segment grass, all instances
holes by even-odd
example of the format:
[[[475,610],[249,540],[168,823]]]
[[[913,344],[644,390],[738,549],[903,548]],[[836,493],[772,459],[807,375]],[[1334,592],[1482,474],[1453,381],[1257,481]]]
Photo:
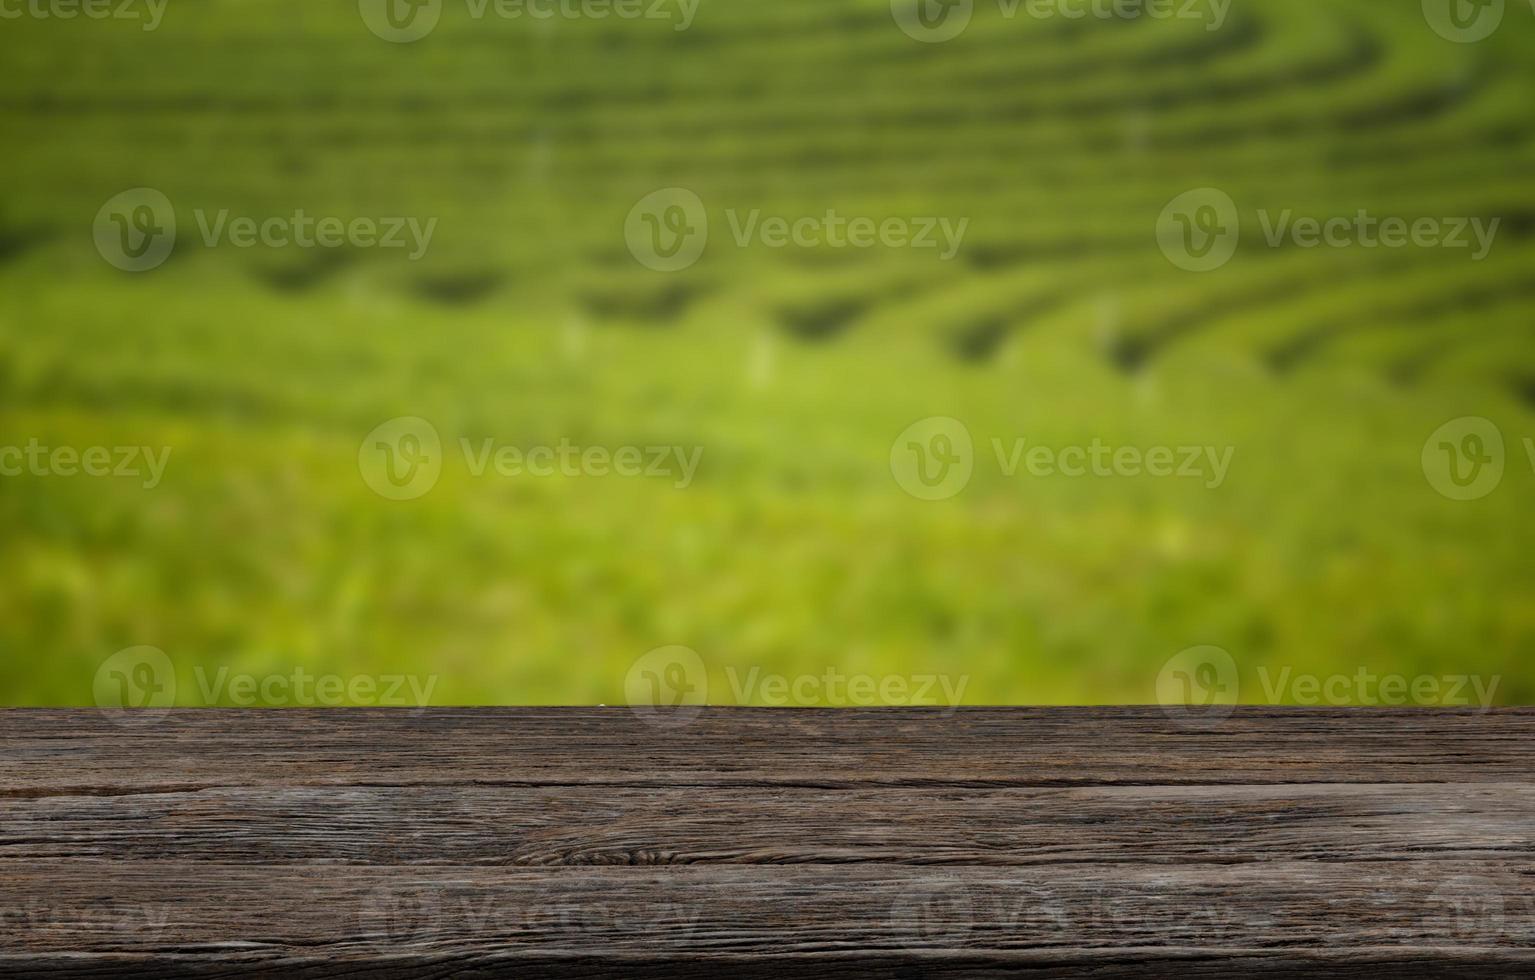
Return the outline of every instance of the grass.
[[[673,643],[699,650],[726,692],[725,669],[967,676],[971,703],[1105,703],[1152,700],[1161,664],[1185,647],[1221,645],[1243,666],[1243,699],[1263,699],[1253,671],[1497,675],[1502,703],[1535,699],[1535,603],[1524,505],[1534,481],[1519,440],[1533,435],[1531,50],[1515,4],[1502,31],[1476,46],[1444,43],[1410,4],[1253,0],[1216,32],[1197,24],[1002,20],[986,5],[960,40],[921,46],[896,30],[882,2],[705,5],[689,32],[646,22],[470,22],[450,5],[438,32],[416,45],[386,45],[364,30],[353,9],[270,0],[173,6],[156,33],[116,23],[10,22],[0,44],[0,118],[11,148],[0,164],[0,444],[172,446],[165,483],[26,476],[0,480],[0,691],[11,704],[89,704],[95,667],[114,650],[149,643],[191,669],[435,674],[439,703],[616,703],[635,657]],[[383,251],[206,248],[189,233],[195,208],[244,214],[413,215],[440,219],[431,251],[417,264]],[[1321,215],[1498,216],[1505,222],[1487,262],[1443,250],[1269,249],[1258,232],[1258,210]],[[725,211],[971,219],[959,256],[896,250],[735,248]],[[702,466],[685,491],[663,478],[474,478],[453,447],[489,438],[502,445],[701,446]],[[1232,446],[1227,481],[1006,476],[992,450],[1021,437],[1031,445]],[[95,256],[88,228],[103,200],[145,184],[176,201],[184,239],[153,274],[119,274]],[[637,199],[674,184],[695,189],[711,211],[711,246],[696,267],[669,276],[640,267],[624,248],[623,219]],[[452,451],[436,490],[405,504],[379,499],[359,478],[358,443],[381,421],[402,415],[430,418]],[[1232,194],[1248,231],[1232,263],[1206,275],[1177,270],[1156,249],[1156,216],[1177,193],[1211,184]],[[1424,441],[1446,420],[1469,414],[1494,419],[1509,444],[1504,485],[1483,500],[1455,503],[1433,492],[1419,465]],[[896,434],[929,415],[961,418],[976,441],[975,477],[959,497],[931,504],[902,493],[888,463]]]

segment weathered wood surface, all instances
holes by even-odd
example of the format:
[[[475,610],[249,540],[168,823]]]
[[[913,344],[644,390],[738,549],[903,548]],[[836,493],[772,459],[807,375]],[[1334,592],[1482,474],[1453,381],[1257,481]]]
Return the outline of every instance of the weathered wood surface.
[[[0,711],[0,975],[607,976],[927,976],[1227,974],[1392,976],[1423,969],[1464,976],[1535,974],[1535,711],[1459,712],[1242,709],[1228,719],[1174,720],[1155,708],[832,712],[711,709],[681,727],[658,726],[623,709],[201,712],[122,718],[95,711]]]

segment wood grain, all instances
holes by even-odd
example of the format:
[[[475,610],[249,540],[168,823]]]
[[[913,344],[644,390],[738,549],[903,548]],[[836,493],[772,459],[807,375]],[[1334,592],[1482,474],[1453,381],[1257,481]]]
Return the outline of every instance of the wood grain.
[[[1229,718],[1186,719],[1137,708],[830,711],[715,710],[653,722],[623,709],[231,712],[185,711],[126,717],[94,711],[0,711],[0,975],[717,976],[927,976],[1228,974],[1390,976],[1423,969],[1463,976],[1535,974],[1535,711],[1458,712],[1241,709]]]

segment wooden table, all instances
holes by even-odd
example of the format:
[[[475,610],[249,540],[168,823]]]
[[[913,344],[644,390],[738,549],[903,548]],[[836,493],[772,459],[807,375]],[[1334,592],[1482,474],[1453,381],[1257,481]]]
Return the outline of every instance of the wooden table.
[[[0,712],[0,975],[601,976],[1054,976],[1087,970],[1097,977],[1145,973],[1394,976],[1419,965],[1467,977],[1535,973],[1535,711],[1240,710],[1230,717],[1171,717],[1156,708],[837,711],[710,709],[699,715],[641,717],[624,708],[110,714],[94,710]]]

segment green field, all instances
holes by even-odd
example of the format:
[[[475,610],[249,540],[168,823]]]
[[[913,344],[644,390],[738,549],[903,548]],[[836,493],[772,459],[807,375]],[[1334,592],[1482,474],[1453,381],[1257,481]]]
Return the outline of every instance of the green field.
[[[430,37],[400,45],[374,37],[351,2],[172,0],[156,31],[131,22],[25,18],[0,22],[0,445],[169,447],[163,482],[32,473],[0,478],[0,700],[20,705],[90,704],[97,665],[118,649],[153,645],[175,660],[183,703],[200,703],[192,670],[434,675],[436,703],[621,703],[631,663],[655,647],[686,645],[710,665],[712,700],[736,701],[725,671],[964,676],[968,704],[1150,702],[1167,658],[1206,643],[1228,650],[1242,668],[1242,700],[1269,701],[1252,671],[1498,677],[1498,703],[1535,701],[1535,531],[1525,518],[1535,483],[1523,442],[1535,429],[1535,10],[1510,1],[1502,28],[1476,44],[1445,41],[1410,0],[1235,0],[1223,22],[1006,16],[984,1],[960,38],[921,44],[898,29],[886,0],[703,1],[687,31],[666,20],[473,18],[451,1]],[[436,218],[424,257],[387,249],[206,246],[194,215],[276,216]],[[1501,220],[1484,261],[1458,249],[1269,246],[1259,214]],[[701,463],[685,489],[667,477],[473,475],[459,440],[478,446],[701,447]],[[730,219],[761,215],[968,219],[959,250],[737,245]],[[1231,448],[1225,480],[1005,474],[991,440],[1007,445]],[[419,500],[383,500],[359,474],[359,447],[375,426],[402,415],[431,420],[447,449],[439,484]],[[121,273],[98,256],[91,229],[104,201],[137,186],[163,191],[178,215],[176,251],[153,272]],[[1179,269],[1158,249],[1158,215],[1180,193],[1215,186],[1237,202],[1243,237],[1231,261],[1210,273]],[[657,273],[630,254],[624,223],[638,200],[669,186],[694,191],[709,212],[708,248],[691,268]],[[917,500],[891,474],[892,445],[910,424],[934,416],[958,418],[974,438],[974,478],[952,499]],[[1506,441],[1502,485],[1478,500],[1449,500],[1424,475],[1423,446],[1442,424],[1467,415],[1491,419]]]

